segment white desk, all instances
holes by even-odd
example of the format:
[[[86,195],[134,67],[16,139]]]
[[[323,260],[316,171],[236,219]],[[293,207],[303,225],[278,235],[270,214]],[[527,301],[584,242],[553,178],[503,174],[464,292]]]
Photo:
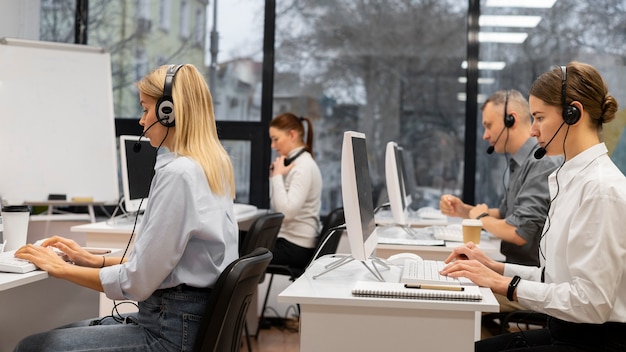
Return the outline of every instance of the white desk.
[[[499,304],[489,289],[481,288],[483,300],[479,302],[473,302],[357,297],[351,296],[351,289],[358,280],[374,280],[373,276],[360,262],[354,261],[313,280],[312,276],[322,271],[325,265],[333,261],[333,258],[325,257],[319,260],[304,274],[278,296],[278,301],[293,304],[300,304],[300,352],[321,351],[410,351],[414,350],[427,351],[474,351],[474,341],[480,339],[480,330],[481,312],[499,312]],[[398,280],[400,272],[399,268],[393,267],[388,271],[381,272],[387,280]]]
[[[0,273],[0,352],[11,352],[19,340],[31,334],[52,329],[69,323],[98,317],[99,292],[79,286],[68,281],[49,277],[46,272],[37,270],[26,274]]]
[[[71,220],[76,221],[85,220],[94,223],[95,221],[95,216],[94,205],[101,206],[105,205],[105,202],[95,202],[91,201],[89,202],[75,201],[53,200],[49,200],[45,201],[28,201],[24,202],[25,205],[34,206],[48,206],[47,214],[35,215],[31,216],[31,221],[40,221],[63,220]],[[55,213],[54,207],[67,207],[70,206],[86,206],[89,214],[81,214],[62,212],[58,211]]]

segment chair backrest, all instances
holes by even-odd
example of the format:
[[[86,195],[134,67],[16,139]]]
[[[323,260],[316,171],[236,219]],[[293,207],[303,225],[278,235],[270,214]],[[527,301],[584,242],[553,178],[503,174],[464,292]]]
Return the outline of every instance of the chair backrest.
[[[280,213],[273,213],[260,216],[254,220],[243,240],[244,242],[240,247],[240,256],[250,253],[255,249],[259,247],[263,247],[272,250],[276,241],[278,234],[284,218],[284,214]]]
[[[315,259],[328,254],[332,254],[336,253],[341,238],[339,230],[335,231],[330,231],[332,229],[345,224],[345,219],[343,206],[335,209],[329,213],[323,224],[323,226],[318,241],[316,252],[319,252]],[[323,245],[323,248],[319,247]],[[329,238],[328,236],[333,236]]]
[[[201,322],[200,329],[194,345],[194,352],[216,351],[223,352],[238,352],[241,348],[241,340],[244,329],[245,321],[248,308],[255,297],[259,280],[265,273],[266,269],[272,258],[272,254],[268,249],[260,247],[229,264],[219,277],[210,295],[206,310]]]

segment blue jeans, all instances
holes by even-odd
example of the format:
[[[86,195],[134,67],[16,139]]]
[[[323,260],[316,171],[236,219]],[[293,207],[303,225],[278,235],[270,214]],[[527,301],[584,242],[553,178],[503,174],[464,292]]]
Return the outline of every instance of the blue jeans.
[[[89,325],[95,320],[88,320],[64,326],[50,331],[32,335],[25,338],[15,348],[14,352],[35,351],[59,352],[63,351],[126,351],[130,352],[183,351],[191,351],[198,333],[201,319],[204,314],[209,295],[211,289],[199,289],[181,285],[174,288],[159,290],[155,291],[149,298],[139,304],[139,312],[130,314],[130,318],[124,323],[110,317],[98,319],[99,325]]]

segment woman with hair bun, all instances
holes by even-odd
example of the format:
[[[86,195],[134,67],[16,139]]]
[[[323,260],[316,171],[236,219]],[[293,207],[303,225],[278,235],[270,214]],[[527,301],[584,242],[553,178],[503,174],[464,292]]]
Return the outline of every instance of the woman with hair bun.
[[[626,212],[626,178],[609,158],[607,148],[600,138],[603,125],[614,119],[618,105],[598,71],[590,65],[573,61],[566,66],[557,67],[539,76],[531,87],[529,103],[534,120],[531,131],[547,155],[564,155],[565,162],[548,177],[551,202],[540,244],[540,267],[532,267],[496,262],[490,259],[472,243],[456,248],[446,260],[449,264],[441,273],[454,277],[467,277],[480,286],[485,286],[530,310],[549,315],[547,328],[500,335],[476,342],[475,351],[626,351],[626,240],[623,217]]]

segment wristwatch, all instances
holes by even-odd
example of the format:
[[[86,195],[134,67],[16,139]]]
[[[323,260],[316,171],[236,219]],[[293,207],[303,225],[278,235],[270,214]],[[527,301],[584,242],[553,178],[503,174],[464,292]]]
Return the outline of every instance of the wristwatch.
[[[476,219],[480,219],[484,217],[489,216],[488,212],[484,212],[482,213],[476,217]]]
[[[507,299],[510,301],[514,301],[513,295],[516,288],[521,280],[520,276],[516,275],[515,275],[509,284],[507,292]]]

